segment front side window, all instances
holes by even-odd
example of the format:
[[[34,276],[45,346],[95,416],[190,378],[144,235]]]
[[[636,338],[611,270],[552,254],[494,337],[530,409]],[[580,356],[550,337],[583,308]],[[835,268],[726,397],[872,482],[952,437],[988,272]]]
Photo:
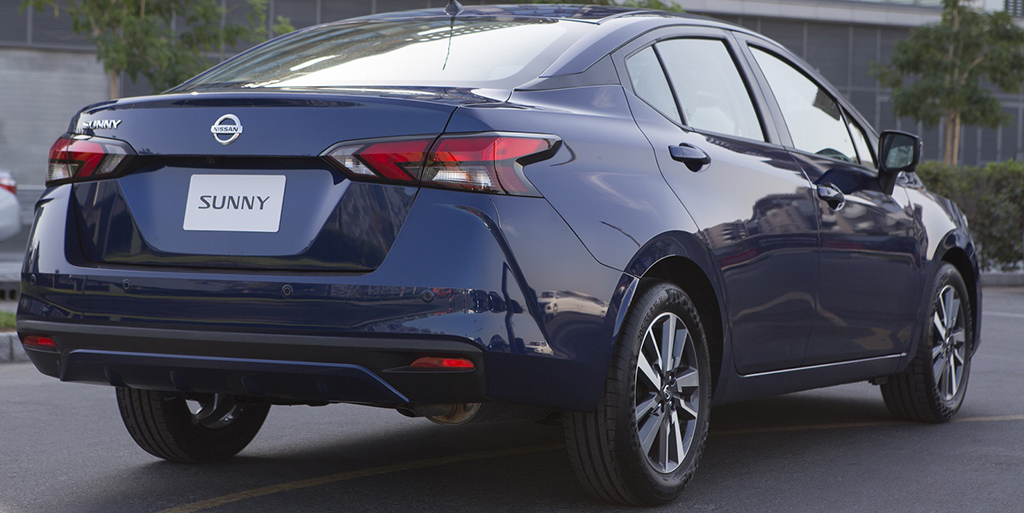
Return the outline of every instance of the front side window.
[[[685,124],[699,130],[764,141],[764,135],[750,95],[730,52],[723,40],[695,39],[676,39],[659,42],[655,46],[664,64],[665,69],[682,111]]]
[[[858,162],[856,151],[840,107],[832,97],[821,87],[793,66],[774,55],[758,48],[750,47],[755,59],[769,84],[778,104],[796,149],[822,156],[848,162]]]
[[[857,151],[859,163],[869,167],[876,167],[875,160],[865,132],[852,118],[847,112],[846,117],[848,121],[849,131],[853,137],[853,141]]]

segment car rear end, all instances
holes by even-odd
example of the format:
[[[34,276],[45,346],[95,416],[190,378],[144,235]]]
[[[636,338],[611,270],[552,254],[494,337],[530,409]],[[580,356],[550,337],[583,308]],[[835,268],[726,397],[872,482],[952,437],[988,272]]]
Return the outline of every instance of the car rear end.
[[[523,173],[527,166],[548,166],[566,155],[557,131],[504,131],[493,123],[476,131],[445,131],[456,108],[505,108],[501,91],[551,63],[544,45],[570,46],[583,22],[547,35],[555,20],[487,20],[462,26],[464,33],[496,33],[519,22],[514,40],[532,36],[534,49],[508,68],[488,71],[499,78],[481,82],[467,61],[435,55],[455,29],[446,16],[411,27],[408,20],[389,20],[353,36],[364,25],[346,24],[308,30],[230,61],[169,94],[97,104],[81,111],[50,150],[46,191],[37,204],[23,275],[17,327],[29,357],[42,372],[62,380],[168,392],[227,393],[279,403],[347,402],[433,411],[428,405],[502,400],[578,410],[595,401],[602,375],[590,371],[605,356],[579,350],[587,343],[605,347],[607,300],[620,275],[598,264]],[[537,264],[552,254],[567,257],[594,277],[572,326],[551,334],[537,290],[582,290]],[[390,73],[378,53],[408,64],[410,58],[432,59],[469,75],[454,87],[423,86],[384,77],[382,87],[338,77],[366,75],[367,66]],[[412,53],[381,52],[382,40],[403,47],[389,30],[409,31]],[[321,41],[348,37],[347,57],[326,50]],[[363,36],[369,46],[350,42]]]

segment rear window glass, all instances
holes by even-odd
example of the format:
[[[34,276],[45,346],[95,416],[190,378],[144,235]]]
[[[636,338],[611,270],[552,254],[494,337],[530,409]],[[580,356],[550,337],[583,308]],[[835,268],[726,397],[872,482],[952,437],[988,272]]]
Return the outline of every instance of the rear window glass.
[[[451,18],[440,18],[342,23],[318,27],[284,37],[231,60],[177,90],[186,91],[200,89],[301,88],[410,85],[498,88],[512,88],[535,78],[576,40],[594,25],[577,21],[522,18],[457,18],[452,25]]]

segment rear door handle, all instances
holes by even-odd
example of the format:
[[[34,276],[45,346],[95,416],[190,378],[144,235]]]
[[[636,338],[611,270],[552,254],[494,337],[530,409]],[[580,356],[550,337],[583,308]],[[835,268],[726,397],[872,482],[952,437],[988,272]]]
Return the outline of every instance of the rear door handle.
[[[688,169],[694,172],[700,171],[704,167],[711,163],[711,158],[702,150],[696,147],[686,143],[681,143],[678,145],[669,147],[670,154],[673,159],[684,163]]]
[[[819,198],[827,203],[833,210],[838,211],[844,207],[846,201],[845,196],[837,186],[831,183],[817,185],[817,194]]]

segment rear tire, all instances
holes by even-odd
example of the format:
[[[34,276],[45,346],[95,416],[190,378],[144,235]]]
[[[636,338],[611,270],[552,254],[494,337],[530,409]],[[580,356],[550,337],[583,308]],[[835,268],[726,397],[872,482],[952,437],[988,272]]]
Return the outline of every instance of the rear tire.
[[[259,431],[269,411],[270,405],[245,403],[240,398],[225,394],[189,394],[161,392],[118,387],[116,393],[121,415],[125,425],[132,437],[140,447],[153,455],[170,461],[184,463],[213,463],[229,459],[246,447]]]
[[[639,298],[627,317],[606,381],[604,394],[596,410],[589,413],[566,414],[563,423],[569,456],[580,483],[594,496],[605,501],[630,505],[655,505],[667,503],[680,495],[696,469],[705,445],[710,409],[710,369],[707,342],[697,309],[687,294],[675,285],[657,282]]]
[[[904,372],[890,377],[880,388],[886,405],[892,415],[900,419],[920,422],[941,423],[950,420],[958,411],[965,397],[971,364],[971,353],[974,345],[971,306],[961,274],[951,264],[943,263],[937,274],[935,284],[931,292],[932,302],[924,321],[925,325],[913,360]]]

